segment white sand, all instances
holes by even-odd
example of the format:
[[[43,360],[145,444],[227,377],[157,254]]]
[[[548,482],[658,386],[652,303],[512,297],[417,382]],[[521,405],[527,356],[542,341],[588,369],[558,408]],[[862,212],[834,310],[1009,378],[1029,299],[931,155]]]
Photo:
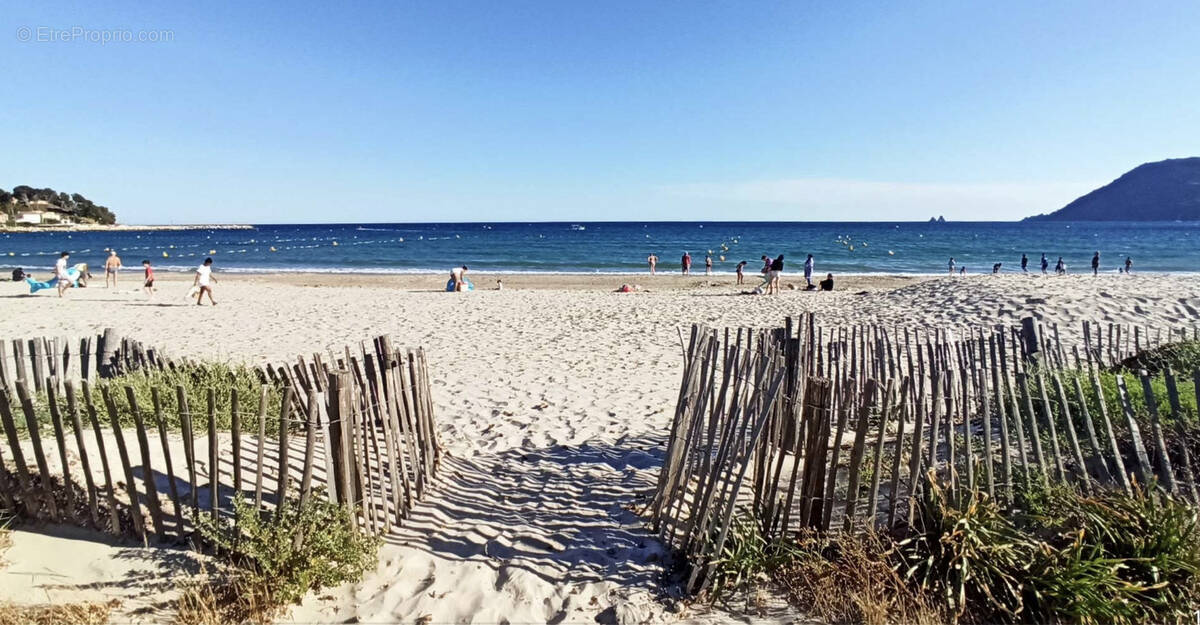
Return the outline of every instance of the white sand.
[[[1200,323],[1200,276],[976,276],[952,279],[864,278],[841,281],[835,294],[788,291],[778,297],[738,296],[730,278],[637,277],[652,293],[608,293],[623,280],[612,277],[505,277],[504,292],[440,293],[441,277],[358,277],[347,286],[333,286],[331,276],[244,277],[228,275],[216,286],[219,306],[199,308],[182,300],[186,282],[160,278],[160,292],[150,303],[131,286],[118,291],[93,288],[71,292],[64,301],[47,292],[25,298],[23,284],[0,283],[0,337],[78,336],[112,326],[126,335],[183,354],[257,363],[336,348],[387,332],[397,345],[422,345],[427,349],[441,439],[450,453],[439,488],[381,550],[379,567],[361,583],[311,596],[291,616],[296,622],[323,621],[395,622],[428,617],[431,622],[536,622],[655,621],[671,619],[658,584],[664,552],[630,509],[653,483],[677,389],[682,354],[677,331],[699,321],[713,326],[778,325],[786,315],[812,310],[823,313],[827,324],[862,321],[924,325],[1014,323],[1028,313],[1059,323],[1068,341],[1082,319],[1178,327]],[[44,562],[17,532],[8,567],[40,567]],[[6,579],[0,587],[0,599],[31,597],[29,590]],[[494,277],[475,276],[478,286],[495,284]],[[138,575],[114,565],[110,576]]]

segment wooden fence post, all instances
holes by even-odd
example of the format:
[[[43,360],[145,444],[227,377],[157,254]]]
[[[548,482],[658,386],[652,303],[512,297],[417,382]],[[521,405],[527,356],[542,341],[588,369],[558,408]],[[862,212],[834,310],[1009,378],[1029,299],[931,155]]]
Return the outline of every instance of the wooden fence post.
[[[328,411],[330,426],[330,438],[329,443],[334,461],[334,480],[337,485],[337,491],[340,503],[353,507],[357,500],[356,493],[351,490],[351,474],[354,464],[350,455],[353,449],[349,419],[352,418],[351,399],[351,382],[350,373],[343,369],[329,375],[328,382]]]

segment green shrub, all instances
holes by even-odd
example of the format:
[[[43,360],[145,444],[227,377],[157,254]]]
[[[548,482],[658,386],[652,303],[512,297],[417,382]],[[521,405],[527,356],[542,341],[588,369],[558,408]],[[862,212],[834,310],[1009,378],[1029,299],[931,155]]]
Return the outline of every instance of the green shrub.
[[[963,493],[952,500],[935,481],[912,526],[914,534],[899,543],[896,562],[906,578],[943,600],[950,613],[971,621],[1097,622],[1114,623],[1168,622],[1190,619],[1200,602],[1200,527],[1194,507],[1166,496],[1108,491],[1088,498],[1064,486],[1021,492],[1015,511],[1004,511],[980,493]]]
[[[141,369],[107,381],[111,393],[121,409],[122,424],[132,425],[132,415],[128,413],[125,386],[133,388],[139,407],[147,419],[153,416],[152,389],[159,388],[165,421],[174,429],[180,425],[180,412],[176,390],[178,386],[184,386],[188,409],[192,416],[194,427],[208,424],[208,389],[216,389],[217,427],[221,430],[230,430],[231,389],[237,389],[243,431],[253,431],[256,427],[262,384],[255,369],[245,366],[216,362],[200,361],[178,366],[174,369]],[[269,432],[273,423],[277,425],[282,391],[273,387],[268,394],[267,416]],[[99,388],[93,388],[93,396],[98,410],[106,411]]]
[[[1061,489],[1049,493],[1046,509],[1052,513],[1030,514],[1026,522],[1032,531],[1051,535],[1048,541],[1057,551],[1054,558],[1044,559],[1041,574],[1034,577],[1032,587],[1043,613],[1069,620],[1139,623],[1189,619],[1200,602],[1200,524],[1195,507],[1165,495],[1150,496],[1139,490],[1131,496],[1111,491],[1087,498]]]
[[[366,571],[375,566],[380,539],[359,531],[347,509],[326,499],[318,489],[303,505],[291,498],[277,511],[267,514],[241,499],[235,500],[233,523],[204,517],[200,521],[200,533],[222,558],[220,575],[206,575],[202,583],[186,587],[180,602],[181,620],[192,622],[238,622],[246,620],[267,621],[285,607],[300,600],[308,591],[359,580]]]
[[[1200,340],[1189,339],[1178,342],[1165,344],[1151,349],[1144,350],[1118,364],[1114,369],[1135,372],[1143,368],[1151,373],[1158,373],[1169,369],[1189,375],[1200,366]]]
[[[199,435],[208,427],[208,389],[216,389],[217,430],[228,431],[231,427],[231,388],[238,391],[242,431],[256,432],[262,384],[255,369],[242,365],[232,365],[218,362],[194,361],[169,370],[141,369],[110,379],[90,384],[91,398],[103,427],[112,426],[101,386],[107,387],[117,407],[120,423],[127,428],[135,423],[125,388],[131,387],[147,427],[156,428],[152,389],[158,389],[164,421],[172,431],[180,432],[181,420],[176,388],[184,387],[187,406],[192,418],[194,431]],[[267,397],[267,432],[277,432],[282,390],[272,384]],[[45,393],[38,395],[32,403],[37,421],[43,429],[51,427],[51,415]],[[15,392],[9,399],[17,429],[23,432],[28,428]],[[81,386],[77,385],[77,400],[82,420],[88,421]],[[63,418],[67,421],[65,396],[60,391],[58,399]]]
[[[327,501],[321,491],[315,491],[302,507],[295,499],[289,499],[280,509],[266,516],[250,503],[240,499],[235,501],[233,524],[209,521],[201,524],[201,535],[250,578],[262,582],[280,604],[294,603],[309,590],[359,580],[364,572],[375,565],[379,539],[359,531],[348,511],[340,505]]]

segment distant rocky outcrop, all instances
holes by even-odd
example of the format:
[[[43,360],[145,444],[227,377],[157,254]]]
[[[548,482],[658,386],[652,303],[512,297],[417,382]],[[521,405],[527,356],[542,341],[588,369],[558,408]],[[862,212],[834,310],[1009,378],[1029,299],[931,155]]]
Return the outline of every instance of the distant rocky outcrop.
[[[946,221],[944,217],[945,216],[939,216],[935,218],[933,217],[929,218],[929,223],[945,223]]]
[[[1112,182],[1081,197],[1052,213],[1028,217],[1026,221],[1040,220],[1067,221],[1200,221],[1200,157],[1189,157],[1142,164]]]
[[[36,188],[25,185],[18,185],[10,192],[0,187],[0,225],[12,226],[24,223],[36,225],[73,223],[111,225],[116,223],[116,216],[109,208],[99,205],[77,193],[69,194],[49,188]]]

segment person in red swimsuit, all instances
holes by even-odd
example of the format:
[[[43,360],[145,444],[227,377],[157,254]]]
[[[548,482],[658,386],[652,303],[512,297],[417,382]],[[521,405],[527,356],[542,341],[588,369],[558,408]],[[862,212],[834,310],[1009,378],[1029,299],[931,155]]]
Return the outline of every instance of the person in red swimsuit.
[[[144,268],[144,290],[148,296],[152,297],[154,289],[153,290],[154,282],[154,272],[149,259],[141,261]]]

